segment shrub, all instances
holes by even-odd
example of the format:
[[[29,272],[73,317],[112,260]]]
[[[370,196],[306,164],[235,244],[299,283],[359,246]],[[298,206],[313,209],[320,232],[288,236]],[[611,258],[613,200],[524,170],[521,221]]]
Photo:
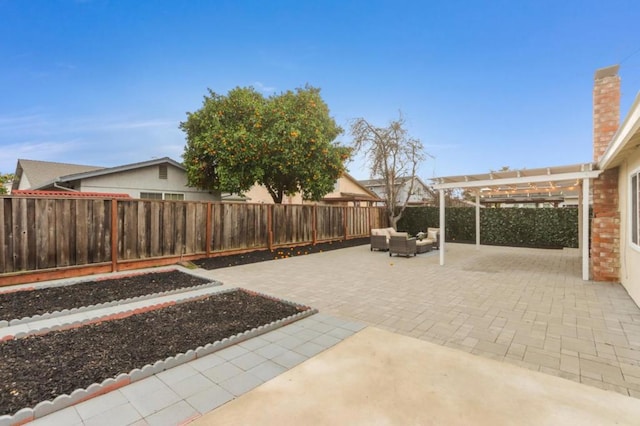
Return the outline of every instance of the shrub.
[[[480,220],[481,244],[547,248],[578,247],[578,209],[572,208],[485,208],[480,210]],[[475,243],[475,207],[448,207],[446,211],[446,241],[452,242]],[[398,223],[398,229],[414,235],[428,227],[439,227],[439,207],[412,207],[406,209],[401,219]]]

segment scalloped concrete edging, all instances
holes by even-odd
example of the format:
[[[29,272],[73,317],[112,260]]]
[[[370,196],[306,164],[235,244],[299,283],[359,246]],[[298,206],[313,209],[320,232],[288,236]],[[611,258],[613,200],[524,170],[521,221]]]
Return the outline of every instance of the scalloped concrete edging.
[[[105,308],[125,303],[131,303],[169,295],[183,293],[189,291],[212,287],[221,286],[224,284],[219,281],[214,280],[197,286],[187,287],[139,296],[96,304],[50,312],[30,317],[24,317],[20,319],[0,320],[0,328],[28,323],[53,318]],[[79,281],[71,283],[66,283],[59,285],[42,288],[60,287],[77,284],[88,281]],[[162,272],[178,271],[177,269],[162,270]],[[26,291],[36,291],[39,289],[31,287],[32,290],[23,290]],[[204,278],[194,274],[190,274],[199,278]],[[132,275],[124,275],[121,277],[127,277]],[[144,274],[135,274],[139,276]]]
[[[18,426],[79,403],[159,373],[165,370],[208,355],[220,350],[266,333],[317,313],[317,309],[283,299],[276,298],[272,296],[235,287],[207,296],[196,296],[175,301],[176,304],[214,295],[222,294],[238,290],[244,291],[250,294],[257,295],[282,302],[295,307],[308,308],[295,314],[223,339],[174,356],[156,362],[152,365],[148,364],[139,369],[134,369],[127,373],[123,373],[114,378],[109,378],[100,383],[93,383],[85,389],[76,389],[70,394],[60,395],[53,399],[40,402],[32,408],[24,408],[11,415],[0,415],[0,426]],[[18,334],[13,338],[20,338],[34,334],[40,334],[65,327],[62,325],[57,327],[40,329]],[[87,321],[77,321],[68,325],[81,326]],[[101,317],[108,321],[109,316]]]

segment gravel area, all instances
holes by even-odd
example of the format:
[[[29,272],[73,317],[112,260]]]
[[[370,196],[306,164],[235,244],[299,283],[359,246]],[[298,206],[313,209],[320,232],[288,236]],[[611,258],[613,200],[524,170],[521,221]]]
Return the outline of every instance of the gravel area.
[[[221,256],[196,260],[192,262],[201,268],[209,270],[239,265],[271,260],[281,259],[296,256],[306,255],[344,248],[370,244],[370,237],[319,243],[315,245],[308,245],[283,248],[277,248],[273,250],[262,250],[242,254],[226,256]]]
[[[74,391],[144,366],[222,339],[295,314],[310,308],[298,307],[241,290],[235,290],[201,299],[142,313],[121,319],[111,320],[67,330],[0,342],[0,415],[13,414],[22,408],[33,407],[41,401],[54,399],[57,395],[68,394]]]
[[[174,271],[137,274],[118,278],[89,281],[71,285],[4,293],[0,293],[0,320],[7,320],[20,319],[46,313],[116,301],[151,294],[206,284],[209,280],[174,270]]]

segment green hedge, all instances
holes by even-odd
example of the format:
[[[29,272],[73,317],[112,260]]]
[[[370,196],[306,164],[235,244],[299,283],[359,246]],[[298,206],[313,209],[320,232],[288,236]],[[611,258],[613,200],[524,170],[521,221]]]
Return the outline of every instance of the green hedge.
[[[481,234],[481,244],[549,248],[578,247],[578,209],[572,208],[484,208],[480,210]],[[446,209],[446,241],[475,243],[475,207],[451,207]],[[430,227],[439,227],[439,207],[408,207],[398,223],[398,230],[405,231],[413,235]]]

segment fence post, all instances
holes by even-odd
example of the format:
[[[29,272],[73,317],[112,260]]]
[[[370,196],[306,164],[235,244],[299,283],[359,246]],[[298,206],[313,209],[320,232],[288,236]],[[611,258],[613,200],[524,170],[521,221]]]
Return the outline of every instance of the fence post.
[[[272,218],[273,212],[273,206],[275,205],[269,205],[268,208],[267,213],[268,241],[268,248],[269,250],[273,250],[273,216]]]
[[[206,249],[205,247],[207,257],[210,255],[211,251],[212,229],[211,217],[212,215],[212,203],[209,201],[207,204],[206,230]]]
[[[118,216],[117,199],[112,198],[111,203],[111,254],[112,272],[118,271],[118,220]]]
[[[312,227],[312,241],[313,245],[317,245],[317,204],[314,204],[313,210]]]

